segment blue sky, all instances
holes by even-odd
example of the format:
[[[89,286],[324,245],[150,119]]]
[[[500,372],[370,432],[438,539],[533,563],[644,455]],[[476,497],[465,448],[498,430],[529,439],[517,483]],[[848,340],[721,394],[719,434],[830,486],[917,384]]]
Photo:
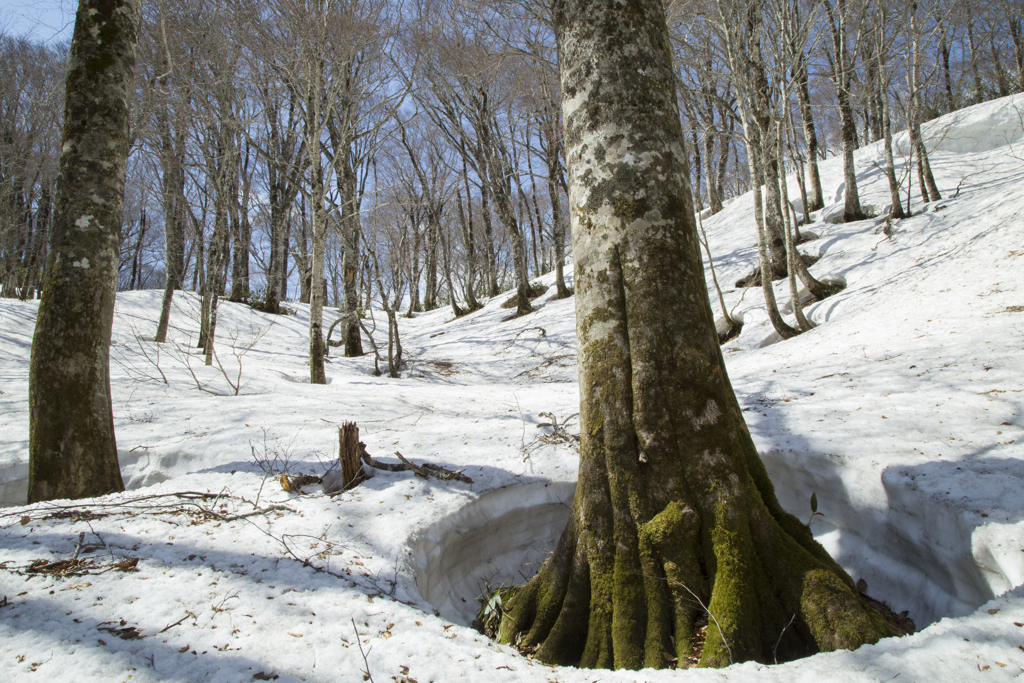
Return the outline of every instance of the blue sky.
[[[0,0],[0,31],[19,36],[27,36],[45,42],[50,42],[70,39],[73,29],[75,11],[78,5],[77,0]]]

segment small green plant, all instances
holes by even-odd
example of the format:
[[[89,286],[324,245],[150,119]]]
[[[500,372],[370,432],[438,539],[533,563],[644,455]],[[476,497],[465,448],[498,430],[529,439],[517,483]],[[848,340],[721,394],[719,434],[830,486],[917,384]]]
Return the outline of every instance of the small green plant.
[[[810,506],[812,514],[808,521],[806,526],[810,528],[812,523],[815,516],[822,516],[824,517],[823,513],[818,512],[818,503],[816,495],[816,492],[812,492],[812,495],[810,499]]]
[[[489,585],[478,599],[481,604],[481,608],[474,623],[480,632],[492,639],[498,639],[502,619],[505,612],[504,606],[516,593],[518,586],[507,586],[503,584],[492,591]]]

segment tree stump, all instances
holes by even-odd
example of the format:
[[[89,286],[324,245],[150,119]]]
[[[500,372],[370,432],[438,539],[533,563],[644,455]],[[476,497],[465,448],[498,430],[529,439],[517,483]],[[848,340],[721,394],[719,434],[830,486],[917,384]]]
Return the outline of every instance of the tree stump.
[[[364,481],[366,477],[363,471],[360,455],[361,451],[359,440],[359,432],[357,424],[353,422],[346,422],[339,429],[339,457],[341,464],[342,472],[343,490],[349,490]]]

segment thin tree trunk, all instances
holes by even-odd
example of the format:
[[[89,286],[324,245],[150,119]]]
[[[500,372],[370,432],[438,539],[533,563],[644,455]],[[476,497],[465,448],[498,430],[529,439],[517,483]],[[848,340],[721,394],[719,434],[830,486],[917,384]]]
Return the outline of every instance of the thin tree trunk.
[[[708,200],[711,216],[719,213],[723,208],[722,201],[718,189],[718,185],[715,181],[716,174],[715,173],[713,155],[714,150],[715,138],[712,132],[712,128],[709,124],[704,131],[704,152],[703,157],[704,171],[708,196]]]
[[[552,213],[552,229],[554,249],[555,281],[557,294],[556,298],[560,299],[570,297],[573,293],[565,284],[564,266],[565,258],[565,222],[561,210],[560,195],[556,184],[549,168],[548,181],[548,190]],[[555,173],[559,172],[556,166]]]
[[[325,294],[324,265],[328,215],[324,205],[326,196],[321,137],[324,118],[320,74],[317,70],[317,79],[306,84],[306,146],[308,151],[311,251],[309,265],[309,346],[310,384],[326,384],[324,355],[323,312]]]
[[[985,101],[985,95],[979,65],[979,56],[977,47],[974,36],[973,20],[969,18],[967,22],[967,30],[969,50],[970,67],[974,85],[974,103],[977,104]]]
[[[156,342],[163,343],[166,339],[174,290],[183,288],[185,271],[185,226],[184,165],[182,157],[183,134],[179,133],[178,145],[175,145],[167,119],[168,115],[165,108],[158,118],[158,126],[161,139],[161,163],[163,174],[163,201],[165,248],[165,285],[156,334],[154,338]]]
[[[729,128],[728,132],[721,141],[720,147],[718,167],[718,174],[716,179],[717,189],[719,196],[723,196],[728,170],[728,160],[730,147],[734,144],[731,137],[734,130],[735,123],[733,119],[729,117]]]
[[[883,97],[882,102],[883,134],[883,147],[885,158],[885,172],[890,192],[890,199],[891,203],[890,218],[895,219],[901,219],[906,217],[902,204],[899,192],[900,187],[896,176],[893,152],[892,132],[888,97]]]
[[[833,48],[832,67],[832,77],[837,93],[837,103],[841,121],[841,131],[843,148],[844,190],[845,199],[844,212],[844,222],[852,222],[866,219],[860,203],[854,154],[857,147],[857,133],[850,92],[853,70],[846,42],[847,38],[846,29],[847,19],[846,0],[838,0],[834,10],[829,0],[824,1],[832,37]]]
[[[358,265],[360,261],[360,246],[361,234],[359,190],[357,186],[357,177],[351,158],[345,160],[339,179],[342,185],[340,189],[343,199],[341,230],[342,251],[343,293],[343,309],[347,320],[343,323],[345,346],[344,357],[358,357],[364,354],[358,316],[359,301],[357,284]],[[351,143],[345,146],[346,154],[351,155]]]
[[[240,179],[241,187],[233,207],[234,215],[232,277],[232,285],[229,300],[237,302],[249,301],[250,292],[250,253],[252,237],[252,227],[249,217],[249,205],[251,193],[250,162],[250,148],[246,146],[244,162],[240,166]]]
[[[141,275],[141,255],[145,239],[146,223],[146,218],[145,209],[140,209],[139,234],[133,256],[129,289],[134,290],[139,286],[139,282]]]
[[[533,236],[535,259],[535,276],[539,277],[543,273],[547,272],[547,266],[545,257],[544,236],[544,225],[539,205],[538,195],[535,176],[533,171],[532,162],[532,156],[528,151],[527,155],[528,169],[531,187],[531,199],[530,204],[532,205],[535,222],[531,221],[531,230]],[[539,252],[538,249],[538,239],[539,241]]]
[[[517,172],[502,155],[502,150],[498,149],[499,141],[494,139],[494,131],[488,120],[480,126],[481,143],[492,197],[496,214],[508,232],[511,241],[513,273],[516,287],[516,303],[517,315],[524,315],[534,310],[530,304],[531,292],[527,262],[527,247],[524,233],[520,225],[511,202],[512,186],[511,176]]]
[[[956,108],[954,98],[950,65],[950,50],[947,38],[947,32],[940,18],[939,23],[940,40],[939,45],[939,59],[941,66],[943,77],[944,92],[946,103],[946,112],[953,112]]]
[[[457,202],[459,214],[460,226],[462,230],[464,244],[466,251],[466,280],[464,292],[466,304],[471,312],[481,307],[476,298],[475,286],[476,282],[476,256],[471,207],[467,206],[465,212],[464,210],[461,192],[457,192]]]
[[[274,314],[280,314],[281,290],[282,282],[285,278],[285,260],[288,247],[288,219],[291,203],[294,199],[294,193],[289,197],[288,192],[282,185],[279,169],[274,169],[270,184],[269,201],[270,216],[269,220],[270,242],[270,251],[266,276],[265,311]],[[268,161],[268,166],[274,162]]]
[[[813,327],[802,312],[796,273],[797,261],[803,259],[797,251],[794,237],[792,215],[788,201],[788,186],[785,172],[783,131],[781,121],[778,136],[777,158],[779,166],[783,169],[779,175],[780,189],[784,204],[783,223],[786,237],[787,271],[791,299],[794,312],[800,331],[807,331]],[[789,112],[784,109],[786,120],[790,120]]]
[[[907,76],[908,80],[910,101],[909,114],[910,122],[910,138],[918,158],[919,177],[922,184],[922,195],[925,202],[932,201],[937,201],[942,198],[930,168],[927,151],[921,133],[921,123],[923,106],[921,96],[922,85],[920,73],[921,67],[921,58],[916,14],[917,10],[917,1],[913,0],[910,7],[911,63]]]
[[[824,207],[824,197],[817,162],[819,146],[811,107],[806,62],[806,57],[801,55],[796,81],[798,97],[805,140],[808,150],[807,170],[811,194],[810,205],[807,209],[812,212],[819,210]]]
[[[788,210],[788,199],[781,196],[779,188],[780,172],[773,148],[768,147],[762,155],[765,191],[765,211],[764,224],[771,262],[771,271],[774,278],[783,277],[788,273],[787,257],[783,216],[784,211]],[[761,135],[762,144],[768,144],[766,131],[762,128]]]
[[[723,314],[723,318],[728,327],[728,332],[723,336],[727,337],[731,335],[737,324],[737,322],[732,318],[725,301],[723,292],[718,281],[708,240],[699,211],[697,216],[700,233],[699,239],[706,253],[713,282]]]
[[[755,210],[755,220],[757,232],[759,261],[762,289],[770,322],[782,339],[789,339],[798,335],[800,331],[793,328],[786,323],[779,311],[774,291],[770,256],[761,189],[765,182],[764,174],[762,170],[762,155],[748,153],[749,163]],[[758,124],[745,122],[744,126],[748,131],[748,135],[752,135],[759,140],[759,134],[751,130]],[[750,145],[751,149],[761,150],[760,142]]]
[[[995,73],[998,92],[999,97],[1007,97],[1010,93],[1008,78],[1000,56],[1000,51],[996,44],[994,35],[990,34],[989,39],[990,53]]]
[[[1017,70],[1017,92],[1024,92],[1024,35],[1022,35],[1022,19],[1020,15],[1013,15],[1008,18],[1008,24],[1009,30],[1014,46],[1014,51]]]
[[[500,293],[497,276],[497,264],[494,246],[490,201],[490,191],[488,182],[485,177],[481,182],[481,212],[484,225],[484,237],[485,273],[487,284],[488,296],[493,297]]]
[[[455,284],[452,271],[452,251],[450,241],[450,237],[446,237],[447,232],[439,232],[439,236],[441,240],[443,270],[447,284],[448,291],[453,314],[457,317],[463,316],[466,312],[458,305]]]
[[[571,296],[573,292],[565,285],[564,266],[565,262],[566,222],[562,212],[559,187],[563,178],[562,173],[563,168],[560,157],[562,136],[556,134],[554,124],[556,117],[553,112],[546,112],[544,134],[546,140],[545,159],[548,191],[552,214],[552,241],[554,249],[554,258],[556,298],[561,299]]]

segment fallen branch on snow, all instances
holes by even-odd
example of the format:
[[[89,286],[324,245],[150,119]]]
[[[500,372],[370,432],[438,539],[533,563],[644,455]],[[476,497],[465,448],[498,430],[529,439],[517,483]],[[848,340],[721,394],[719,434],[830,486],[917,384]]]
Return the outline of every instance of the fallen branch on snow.
[[[421,465],[417,465],[407,459],[399,451],[394,452],[402,464],[392,464],[380,462],[371,456],[365,449],[365,445],[360,442],[361,458],[364,463],[373,468],[392,472],[403,471],[411,471],[417,476],[424,478],[433,478],[446,481],[456,480],[471,484],[473,483],[472,479],[462,473],[466,470],[464,469],[452,471],[438,465],[426,462]]]

